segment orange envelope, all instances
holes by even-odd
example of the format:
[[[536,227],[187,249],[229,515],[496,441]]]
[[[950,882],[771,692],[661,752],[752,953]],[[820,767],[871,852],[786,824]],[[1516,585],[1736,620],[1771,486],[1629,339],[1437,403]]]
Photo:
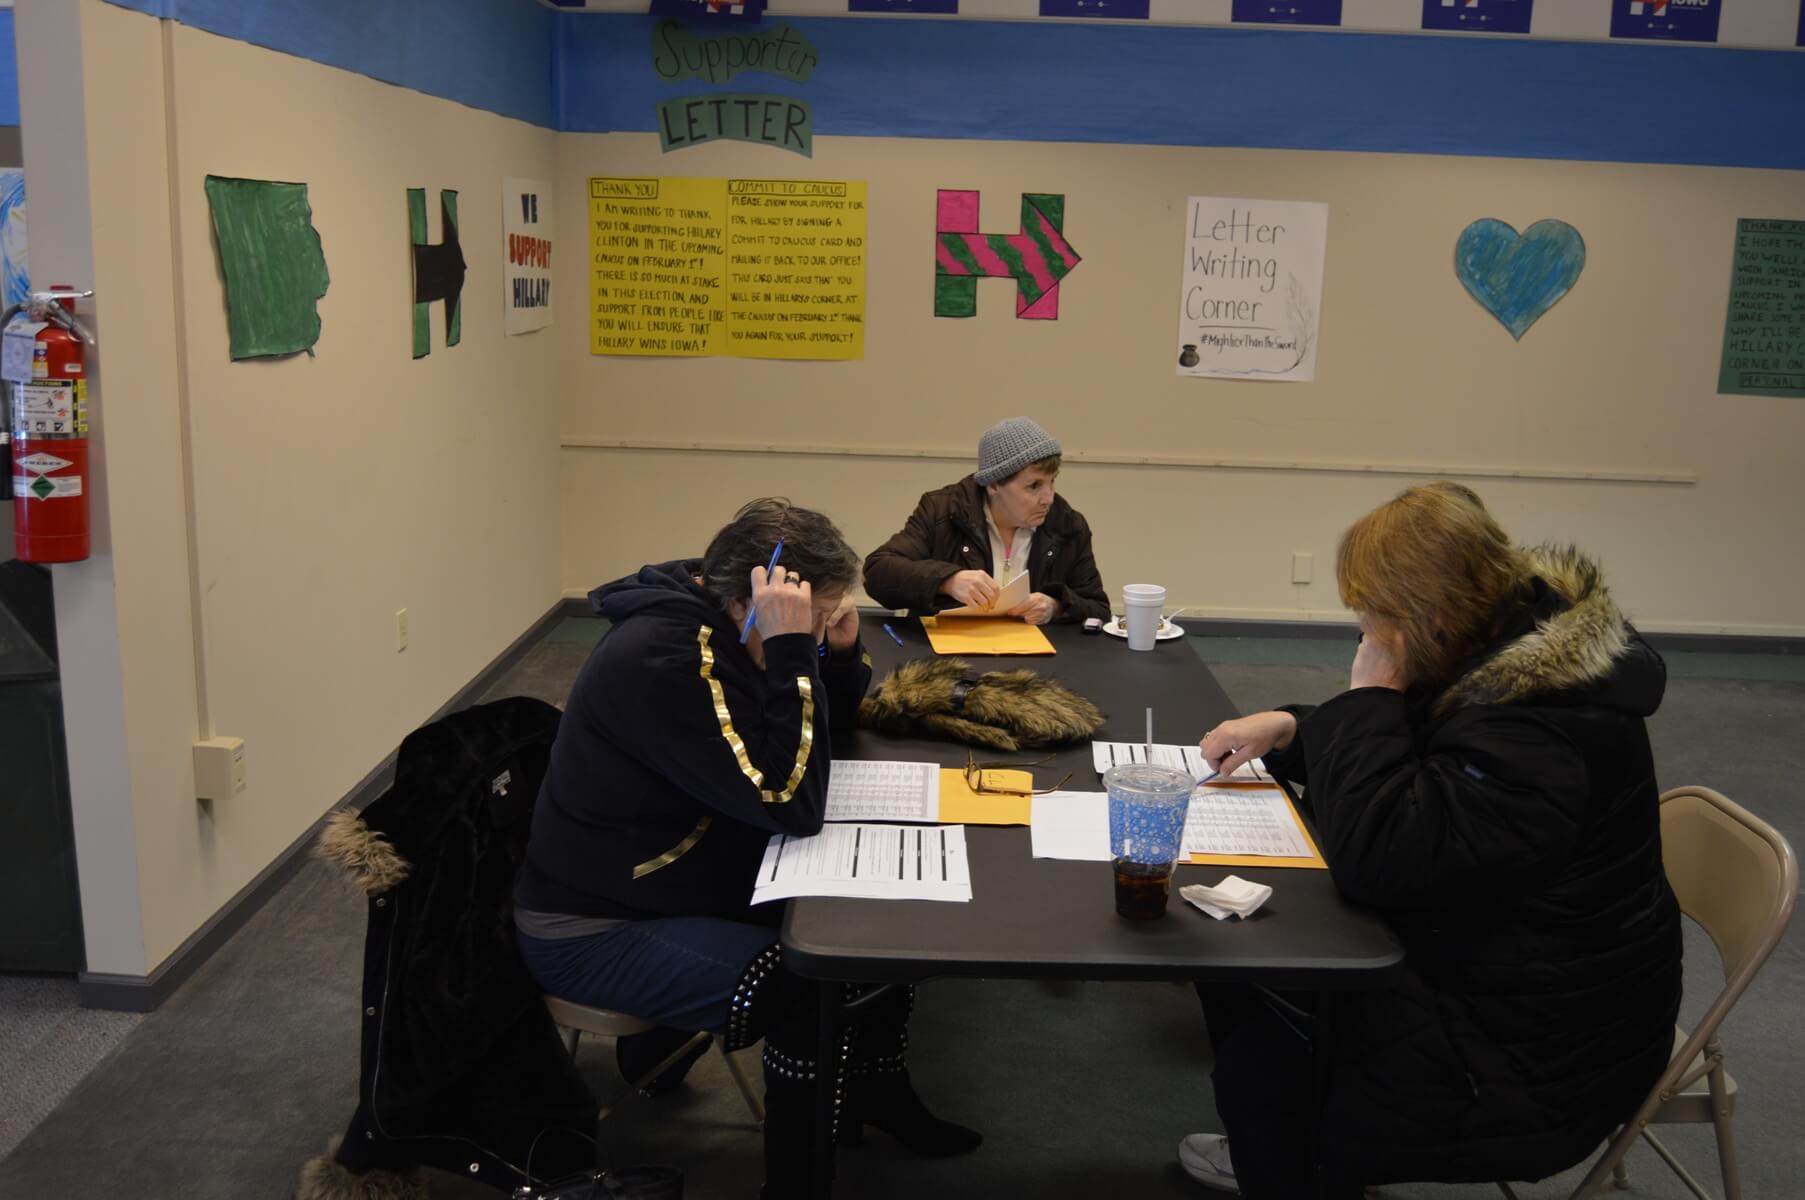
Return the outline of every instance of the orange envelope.
[[[921,622],[935,653],[941,655],[982,656],[993,655],[1054,655],[1056,650],[1040,628],[1015,618],[971,617],[941,621],[926,617]]]
[[[1327,869],[1327,865],[1308,828],[1300,819],[1289,796],[1280,789],[1280,793],[1293,820],[1312,853],[1311,857],[1284,857],[1193,853],[1189,860],[1192,864],[1249,867],[1282,868]]]
[[[988,769],[983,772],[983,783],[989,789],[1008,788],[1008,795],[991,791],[976,793],[967,785],[963,768],[941,768],[938,821],[946,824],[1025,825],[1031,824],[1031,798],[1032,780],[1030,772],[1004,769]]]

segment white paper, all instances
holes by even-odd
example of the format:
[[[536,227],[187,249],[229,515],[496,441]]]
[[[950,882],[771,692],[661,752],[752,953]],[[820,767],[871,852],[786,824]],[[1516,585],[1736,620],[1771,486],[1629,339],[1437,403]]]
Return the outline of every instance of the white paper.
[[[1009,611],[1026,602],[1031,594],[1028,573],[1024,571],[1003,585],[995,600],[988,606],[966,606],[936,612],[936,617],[983,616],[1006,615]]]
[[[1033,857],[1087,861],[1111,861],[1107,793],[1061,791],[1031,797],[1031,840]]]
[[[552,324],[552,258],[554,191],[549,183],[525,178],[503,178],[503,242],[504,328],[506,335],[521,334]]]
[[[1323,203],[1192,196],[1187,205],[1176,369],[1178,375],[1305,382],[1313,379],[1321,298],[1328,209]]]
[[[874,824],[829,825],[813,837],[774,836],[768,844],[752,894],[752,904],[801,896],[823,896],[968,902],[972,896],[964,825],[927,827]]]
[[[1171,766],[1186,771],[1199,780],[1214,776],[1198,746],[1154,743],[1151,748],[1153,757],[1148,760],[1148,746],[1144,743],[1093,741],[1093,761],[1095,770],[1101,773],[1112,766],[1150,761],[1157,765]],[[1237,781],[1258,782],[1272,782],[1272,777],[1265,770],[1262,759],[1256,758],[1233,771],[1229,778]]]
[[[937,822],[939,806],[939,765],[927,762],[845,760],[832,760],[825,809],[826,822],[880,821]]]
[[[1216,788],[1203,787],[1193,793],[1188,807],[1182,852],[1184,858],[1194,853],[1309,858],[1313,852],[1290,808],[1279,789]]]
[[[29,383],[33,377],[33,366],[37,334],[47,327],[47,323],[16,319],[6,326],[0,348],[0,378],[7,382]]]

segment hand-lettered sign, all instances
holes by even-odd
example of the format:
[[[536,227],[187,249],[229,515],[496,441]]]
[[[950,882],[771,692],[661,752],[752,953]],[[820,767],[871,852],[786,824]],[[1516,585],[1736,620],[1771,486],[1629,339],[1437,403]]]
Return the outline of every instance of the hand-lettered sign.
[[[1578,231],[1567,222],[1549,219],[1536,222],[1521,234],[1503,221],[1487,218],[1475,221],[1460,234],[1455,251],[1455,270],[1464,288],[1517,339],[1570,290],[1584,268],[1585,244]]]
[[[937,199],[935,316],[968,317],[976,314],[977,281],[981,277],[1010,278],[1017,283],[1017,317],[1025,319],[1057,319],[1059,283],[1081,260],[1063,234],[1064,195],[1060,194],[1021,194],[1020,232],[1013,234],[983,234],[979,232],[979,192],[970,190],[939,190]]]

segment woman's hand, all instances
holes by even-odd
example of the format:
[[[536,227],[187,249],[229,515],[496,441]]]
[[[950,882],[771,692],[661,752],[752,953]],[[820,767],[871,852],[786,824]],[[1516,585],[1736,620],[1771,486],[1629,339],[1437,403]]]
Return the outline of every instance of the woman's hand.
[[[1200,752],[1213,769],[1225,778],[1240,766],[1270,751],[1287,747],[1295,736],[1297,725],[1295,716],[1285,712],[1272,711],[1259,713],[1225,722],[1208,732],[1199,742]]]
[[[859,637],[859,615],[850,595],[843,598],[839,607],[825,618],[825,642],[833,653],[844,652],[856,645]]]
[[[962,570],[949,577],[941,583],[939,590],[961,604],[976,607],[987,607],[997,598],[1000,588],[989,573],[979,570]]]
[[[1409,685],[1401,634],[1395,631],[1387,632],[1375,629],[1362,620],[1362,637],[1350,673],[1350,690],[1371,687],[1378,687],[1402,691]]]
[[[754,567],[751,572],[752,602],[756,610],[756,627],[762,638],[771,638],[792,633],[814,634],[815,626],[810,585],[795,572],[779,566],[770,571],[768,580],[766,568]]]
[[[1008,615],[1019,618],[1031,625],[1044,625],[1056,617],[1059,611],[1059,604],[1049,596],[1035,591],[1027,600],[1009,611]]]

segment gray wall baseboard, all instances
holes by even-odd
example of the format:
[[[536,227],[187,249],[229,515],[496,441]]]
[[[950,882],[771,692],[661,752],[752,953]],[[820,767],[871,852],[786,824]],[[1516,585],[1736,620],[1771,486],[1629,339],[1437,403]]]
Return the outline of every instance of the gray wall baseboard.
[[[394,780],[396,756],[392,751],[347,795],[329,809],[162,962],[145,976],[83,972],[78,975],[78,995],[83,1008],[149,1013],[161,1005],[300,869],[317,835],[331,813],[345,806],[359,811],[387,790]],[[470,705],[517,663],[553,626],[566,617],[567,600],[558,602],[433,714],[428,723]]]

